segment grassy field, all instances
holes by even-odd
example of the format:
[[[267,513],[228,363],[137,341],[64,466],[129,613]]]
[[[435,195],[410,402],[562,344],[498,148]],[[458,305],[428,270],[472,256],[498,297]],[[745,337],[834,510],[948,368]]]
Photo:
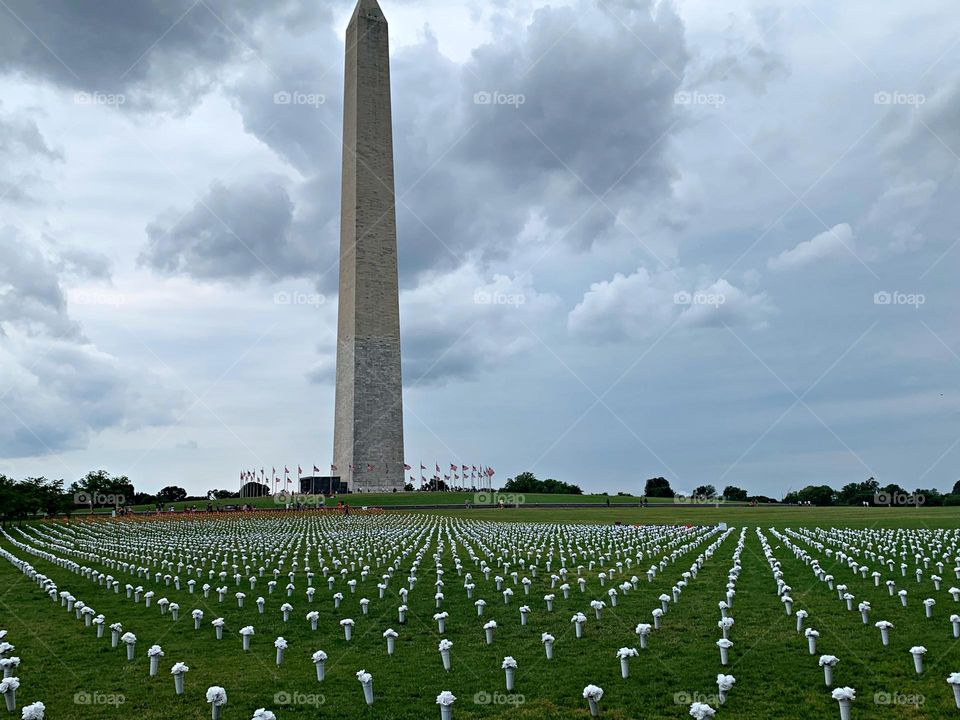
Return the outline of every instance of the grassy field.
[[[417,719],[440,715],[433,698],[443,689],[455,692],[454,718],[588,718],[581,691],[588,682],[603,687],[602,716],[612,718],[688,718],[689,702],[698,698],[716,707],[716,674],[722,671],[736,676],[736,684],[716,717],[749,720],[839,717],[820,669],[779,602],[773,577],[755,530],[759,526],[779,559],[797,609],[804,608],[821,634],[818,652],[840,656],[835,685],[851,685],[859,691],[852,718],[941,718],[957,714],[945,676],[960,669],[960,641],[953,640],[947,618],[958,607],[947,592],[954,574],[948,566],[941,591],[891,572],[911,594],[907,609],[881,587],[850,573],[838,559],[820,555],[825,568],[849,585],[857,600],[870,599],[875,609],[868,627],[774,537],[769,527],[959,528],[960,514],[956,509],[691,508],[449,511],[387,514],[382,522],[421,522],[418,518],[519,522],[728,524],[747,528],[735,603],[732,664],[721,668],[716,646],[718,611],[740,530],[730,534],[664,618],[664,628],[650,636],[650,647],[631,661],[631,678],[621,680],[615,649],[639,646],[633,628],[639,622],[651,622],[650,612],[705,546],[689,549],[648,584],[640,567],[632,568],[642,581],[596,622],[588,603],[605,595],[594,573],[587,573],[587,593],[557,594],[555,612],[547,613],[542,598],[550,589],[542,558],[529,598],[519,588],[508,606],[460,547],[459,556],[488,604],[484,618],[478,618],[457,577],[448,539],[441,549],[437,532],[427,541],[417,587],[409,596],[407,624],[397,624],[398,580],[392,581],[384,600],[377,599],[377,572],[361,582],[354,596],[339,582],[344,605],[337,611],[318,571],[318,596],[310,606],[303,595],[302,572],[294,598],[242,586],[248,597],[242,610],[233,599],[234,581],[224,602],[156,584],[153,579],[119,573],[97,560],[73,558],[83,565],[145,587],[180,604],[180,621],[114,593],[52,562],[28,555],[3,537],[0,546],[33,564],[35,568],[138,636],[136,661],[127,663],[122,649],[111,649],[108,629],[103,640],[47,597],[40,588],[0,558],[0,623],[21,660],[19,704],[43,700],[50,718],[210,718],[203,695],[208,685],[224,685],[229,697],[223,720],[246,720],[261,706],[276,712],[279,719],[321,717]],[[298,515],[240,520],[198,519],[198,523],[221,522],[225,549],[248,543],[269,553],[310,540],[313,531],[296,532]],[[454,641],[452,672],[442,672],[434,614],[431,555],[436,551],[447,572],[444,608],[450,615],[444,637]],[[354,673],[361,668],[373,673],[377,704],[367,709]],[[169,668],[177,660],[189,664],[186,695],[175,696]],[[515,693],[506,694],[500,662],[508,654],[519,663]],[[159,677],[148,677],[146,649],[155,642],[165,649]],[[329,653],[326,681],[317,684],[309,654],[320,648]],[[882,646],[872,620],[890,619],[896,626],[890,648]],[[916,675],[908,649],[919,643],[928,648],[926,673]],[[246,623],[256,627],[252,652],[242,653],[237,630]],[[575,640],[569,619],[577,610],[588,614],[584,640]],[[165,520],[139,521],[137,535],[160,538]],[[539,637],[544,630],[556,635],[556,658],[546,662]],[[272,640],[280,634],[290,642],[283,665],[276,667]],[[382,632],[389,626],[400,632],[394,657],[386,656]],[[493,618],[499,625],[494,645],[484,644],[481,622]],[[357,620],[352,641],[346,643],[337,622],[346,616]],[[225,639],[216,642],[210,621],[217,616],[226,619]],[[920,600],[936,597],[935,619],[925,620]],[[205,611],[202,629],[194,632],[189,613],[195,607]],[[312,632],[303,615],[310,609],[320,612],[319,631]],[[284,624],[278,608],[286,600],[295,606],[290,622]],[[159,542],[156,557],[189,554],[189,545],[171,553]],[[531,605],[529,626],[521,627],[518,606]],[[253,601],[259,593],[267,598],[267,614],[259,615]],[[403,556],[397,575],[405,579],[414,555]],[[359,543],[376,554],[385,550],[367,536]],[[362,615],[356,601],[371,597],[370,615]],[[355,522],[332,516],[328,523]],[[26,539],[8,527],[13,539]]]
[[[368,506],[387,507],[403,505],[446,505],[463,508],[467,501],[475,505],[496,505],[501,498],[505,505],[532,503],[568,503],[606,505],[608,499],[611,505],[637,505],[641,498],[636,496],[566,495],[535,493],[521,494],[480,491],[476,492],[412,492],[352,494],[326,498],[326,507],[334,507],[340,499],[354,507]],[[248,503],[258,508],[269,508],[284,505],[284,499],[269,496],[257,498],[233,498],[220,501],[220,505]],[[207,501],[184,501],[172,503],[177,510],[195,506],[201,509],[206,507]],[[672,503],[674,498],[647,498],[649,504]],[[311,504],[323,499],[316,496],[300,496]],[[137,505],[134,510],[152,510],[156,505]],[[163,506],[169,508],[170,502]]]

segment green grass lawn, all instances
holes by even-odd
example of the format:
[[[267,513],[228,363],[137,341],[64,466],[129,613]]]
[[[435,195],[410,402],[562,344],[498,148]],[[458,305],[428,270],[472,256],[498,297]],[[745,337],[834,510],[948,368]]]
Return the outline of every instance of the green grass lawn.
[[[649,584],[639,566],[618,577],[640,576],[639,590],[625,594],[596,621],[588,603],[604,594],[594,573],[588,573],[587,592],[564,599],[558,589],[555,610],[549,614],[542,599],[550,584],[543,558],[529,597],[520,588],[507,606],[460,546],[458,555],[488,604],[485,617],[479,619],[456,574],[448,538],[434,531],[423,558],[405,626],[397,623],[398,590],[415,555],[405,556],[384,600],[377,599],[375,572],[351,595],[341,580],[343,606],[337,611],[318,571],[315,603],[307,605],[301,572],[293,599],[244,584],[245,608],[236,607],[233,579],[225,602],[180,590],[110,569],[99,560],[77,559],[81,564],[119,577],[122,591],[118,596],[59,565],[29,555],[3,538],[0,546],[27,560],[59,585],[138,636],[136,661],[127,663],[123,649],[111,649],[109,635],[100,639],[6,561],[0,558],[0,624],[21,658],[19,704],[43,700],[50,718],[207,718],[211,714],[203,696],[208,685],[223,685],[229,694],[223,720],[246,720],[261,706],[275,711],[279,719],[324,717],[421,719],[440,717],[434,698],[442,689],[455,692],[454,718],[588,718],[581,690],[589,682],[604,688],[603,718],[688,718],[688,701],[701,697],[715,707],[716,674],[722,670],[738,679],[717,717],[744,720],[840,717],[816,661],[777,598],[775,582],[754,529],[759,525],[775,551],[797,608],[810,611],[809,625],[821,631],[818,652],[839,656],[835,685],[851,685],[859,691],[852,718],[939,718],[957,715],[945,676],[960,669],[960,641],[953,640],[947,616],[960,610],[947,593],[954,575],[948,567],[941,590],[897,577],[911,594],[908,608],[822,553],[815,555],[859,600],[869,599],[875,608],[868,627],[772,535],[769,527],[958,528],[960,515],[955,509],[688,508],[457,511],[388,514],[384,523],[417,522],[417,518],[602,523],[613,521],[692,524],[727,522],[733,527],[748,526],[734,608],[732,665],[722,669],[716,645],[718,612],[740,529],[727,538],[666,615],[663,629],[651,635],[649,648],[631,660],[631,678],[622,680],[614,653],[619,646],[638,647],[634,625],[651,621],[650,610],[704,549],[706,543],[680,556]],[[279,557],[280,547],[291,548],[286,568],[313,535],[296,531],[296,515],[222,523],[224,548],[244,543]],[[436,647],[440,637],[433,621],[432,554],[437,551],[446,571],[444,609],[451,614],[443,637],[453,640],[453,671],[444,674]],[[141,584],[181,605],[180,621],[127,599],[121,585]],[[500,662],[508,654],[520,663],[512,703],[483,703],[484,699],[506,694]],[[361,668],[373,673],[377,704],[367,709],[354,673]],[[175,696],[169,667],[179,660],[189,664],[185,696]],[[159,677],[149,677],[146,649],[156,642],[165,649]],[[318,648],[328,652],[326,681],[317,684],[309,655]],[[907,650],[918,643],[928,648],[926,673],[916,676]],[[897,624],[890,647],[883,647],[872,621],[884,618]],[[589,615],[583,640],[575,640],[569,619],[577,610]],[[248,623],[256,627],[252,652],[243,654],[237,630]],[[547,662],[539,639],[544,630],[557,636],[555,660]],[[272,641],[280,634],[290,642],[283,665],[276,667]],[[387,657],[382,633],[389,626],[399,631],[395,656]],[[484,644],[481,622],[493,618],[499,624],[493,646]],[[123,705],[74,703],[77,693],[103,700],[122,695]],[[343,616],[355,618],[354,639],[346,643],[337,623]],[[144,522],[136,526],[144,539],[162,531],[163,523]],[[210,621],[217,616],[226,619],[225,639],[216,642]],[[921,598],[936,597],[935,619],[924,619]],[[320,612],[319,631],[312,632],[303,615],[312,608]],[[198,607],[206,614],[200,631],[194,631],[190,611]],[[295,607],[290,622],[283,623],[278,606],[287,600]],[[365,537],[373,557],[391,548]],[[258,593],[267,597],[267,613],[259,616],[254,601]],[[521,627],[518,606],[531,605],[528,627]],[[370,615],[362,615],[356,602],[362,595],[371,599]],[[284,693],[296,703],[278,705],[276,693]],[[877,698],[900,698],[898,704],[876,704]],[[168,547],[158,542],[156,557]]]
[[[633,496],[574,495],[537,493],[521,494],[480,491],[476,493],[470,492],[423,492],[367,493],[352,494],[326,498],[326,507],[334,507],[340,499],[355,507],[369,506],[386,507],[402,505],[448,505],[462,508],[467,501],[477,505],[496,505],[499,499],[510,505],[530,503],[569,503],[606,505],[608,499],[611,505],[637,505],[641,497]],[[272,496],[256,498],[232,498],[220,501],[221,505],[248,503],[259,508],[281,507],[285,502]],[[195,506],[200,509],[205,509],[207,501],[183,501],[172,503],[177,510]],[[673,503],[673,498],[647,498],[648,504]],[[134,510],[154,510],[155,504],[134,506]],[[308,501],[312,503],[323,499],[311,496]],[[171,503],[166,503],[163,509],[168,509]]]

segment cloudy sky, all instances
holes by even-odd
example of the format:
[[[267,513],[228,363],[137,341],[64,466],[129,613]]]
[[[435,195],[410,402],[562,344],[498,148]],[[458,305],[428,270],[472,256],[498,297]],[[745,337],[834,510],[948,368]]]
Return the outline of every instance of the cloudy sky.
[[[842,484],[870,477],[907,486],[950,488],[960,476],[960,326],[957,321],[960,221],[960,19],[951,0],[916,0],[911,3],[678,0],[382,0],[391,28],[407,462],[487,464],[503,479],[525,469],[591,489],[641,491],[645,477],[665,475],[681,490],[706,482],[777,495],[808,483]],[[350,0],[107,0],[2,0],[0,18],[0,473],[75,478],[96,467],[128,475],[142,489],[235,487],[240,469],[329,465],[332,445],[343,45]]]

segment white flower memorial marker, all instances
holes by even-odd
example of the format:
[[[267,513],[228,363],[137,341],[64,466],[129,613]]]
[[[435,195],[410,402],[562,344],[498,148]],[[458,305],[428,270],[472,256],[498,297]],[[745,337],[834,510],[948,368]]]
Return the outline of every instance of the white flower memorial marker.
[[[720,650],[721,665],[725,666],[729,664],[729,652],[733,645],[733,642],[727,639],[722,638],[716,642],[716,644]]]
[[[173,675],[175,686],[175,693],[181,696],[184,692],[184,675],[189,671],[189,667],[182,662],[176,662],[171,669],[171,674]]]
[[[555,641],[554,636],[548,633],[544,632],[541,636],[541,641],[544,645],[546,657],[549,660],[553,659],[553,645]]]
[[[39,701],[37,701],[23,708],[21,716],[22,720],[44,720],[45,716],[45,704]]]
[[[346,641],[350,641],[352,634],[352,628],[354,624],[354,620],[349,618],[345,618],[340,621],[340,625],[341,625],[343,629],[344,635]]]
[[[274,644],[276,651],[276,665],[280,666],[282,663],[285,649],[287,649],[288,645],[287,641],[281,636],[276,638]]]
[[[796,629],[797,633],[801,633],[803,631],[804,621],[808,616],[808,612],[802,609],[796,611],[795,615],[796,619]]]
[[[158,674],[160,658],[164,656],[161,646],[155,644],[150,647],[147,652],[149,659],[150,667],[149,672],[150,676],[155,676]]]
[[[885,646],[889,645],[890,635],[890,630],[895,626],[888,621],[882,621],[875,622],[875,627],[880,630],[882,643]]]
[[[591,716],[598,717],[600,713],[599,703],[603,695],[603,689],[593,684],[588,684],[583,690],[582,695],[588,702]]]
[[[517,666],[516,660],[510,656],[506,656],[502,662],[502,668],[505,672],[505,680],[506,690],[511,693],[514,689],[515,674]]]
[[[367,705],[372,705],[374,701],[373,686],[373,680],[372,675],[364,670],[360,670],[356,674],[357,679],[362,685],[365,701]]]
[[[629,676],[629,658],[637,656],[640,653],[634,648],[623,647],[617,650],[616,657],[619,659],[621,672],[621,677],[626,680]]]
[[[823,668],[824,676],[824,680],[826,687],[831,687],[833,682],[833,669],[839,660],[836,656],[830,655],[822,655],[819,659],[819,665]]]
[[[819,637],[819,632],[812,628],[808,628],[804,633],[808,643],[808,650],[810,655],[816,655],[817,638]]]
[[[695,702],[691,704],[689,711],[690,716],[696,720],[707,720],[715,716],[716,712],[710,705],[699,702]]]
[[[838,702],[840,710],[840,714],[841,720],[850,720],[851,714],[851,702],[856,698],[856,693],[854,689],[849,687],[835,688],[831,694],[832,698]]]
[[[720,704],[726,703],[726,695],[733,687],[736,681],[735,677],[731,675],[726,675],[721,673],[717,675],[718,695],[718,700]]]
[[[453,644],[452,641],[445,639],[441,639],[438,646],[438,649],[441,655],[443,666],[445,671],[449,671],[451,669],[450,650]]]
[[[245,652],[250,650],[251,637],[255,634],[254,626],[245,626],[239,630],[242,640],[242,648]]]
[[[452,706],[456,699],[452,692],[448,691],[443,691],[436,697],[436,703],[440,706],[441,714],[441,720],[452,720]]]
[[[487,645],[491,645],[493,643],[494,635],[494,631],[497,626],[496,620],[491,620],[484,624],[483,628],[485,633],[485,640]]]
[[[387,654],[391,656],[394,654],[395,648],[395,643],[398,633],[390,627],[383,634],[383,636],[386,640]]]
[[[947,677],[946,681],[951,687],[957,708],[960,709],[960,673],[953,673]]]
[[[223,636],[223,629],[225,622],[224,618],[216,618],[210,623],[214,626],[215,630],[216,640],[222,640]]]
[[[15,712],[16,708],[16,691],[20,685],[19,678],[11,676],[0,681],[0,692],[4,697],[6,707],[8,712]]]
[[[134,660],[135,654],[135,647],[137,639],[133,633],[127,632],[121,636],[121,640],[125,643],[127,652],[127,660],[130,661]]]
[[[635,633],[638,635],[641,649],[647,649],[648,637],[652,630],[652,626],[650,624],[640,623],[635,627]]]
[[[2,677],[5,679],[14,676],[14,674],[21,661],[19,657],[14,656],[0,659],[0,669],[2,669]]]
[[[912,646],[909,651],[913,658],[915,670],[917,674],[923,674],[923,656],[927,651],[926,647],[922,646]]]
[[[571,621],[575,626],[575,634],[577,638],[582,638],[583,634],[583,626],[586,621],[586,616],[582,612],[578,612],[572,616]]]
[[[222,708],[227,702],[227,695],[225,689],[219,686],[210,686],[206,692],[206,702],[211,705],[212,720],[220,720]]]
[[[312,654],[312,662],[314,663],[316,671],[317,681],[321,683],[324,679],[325,673],[325,663],[328,656],[324,651],[318,650]]]

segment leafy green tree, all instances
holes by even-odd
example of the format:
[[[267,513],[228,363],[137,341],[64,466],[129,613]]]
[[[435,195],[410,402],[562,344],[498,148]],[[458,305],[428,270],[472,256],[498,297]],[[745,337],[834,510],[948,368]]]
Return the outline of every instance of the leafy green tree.
[[[716,497],[716,488],[711,484],[698,486],[694,491],[693,496],[700,499],[712,499]]]
[[[675,493],[671,487],[669,481],[662,477],[652,478],[647,480],[645,486],[645,495],[649,497],[674,497]]]
[[[747,491],[736,486],[728,485],[723,489],[723,496],[725,500],[739,502],[745,501],[748,499],[748,495]]]
[[[814,505],[821,506],[829,506],[834,504],[836,493],[832,488],[826,485],[818,486],[806,486],[797,493],[798,500],[805,503],[808,502]]]
[[[158,501],[162,503],[176,502],[186,499],[187,495],[187,491],[181,487],[177,486],[167,486],[160,490],[157,496]]]

